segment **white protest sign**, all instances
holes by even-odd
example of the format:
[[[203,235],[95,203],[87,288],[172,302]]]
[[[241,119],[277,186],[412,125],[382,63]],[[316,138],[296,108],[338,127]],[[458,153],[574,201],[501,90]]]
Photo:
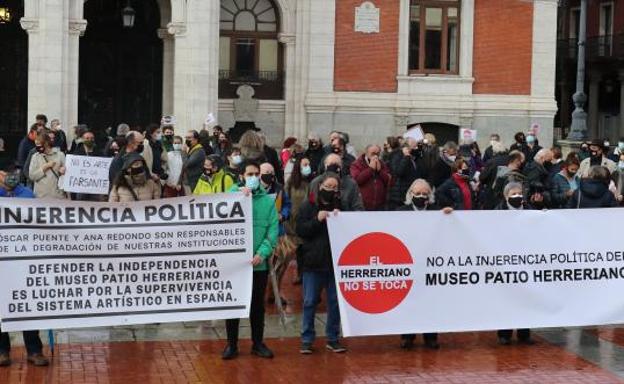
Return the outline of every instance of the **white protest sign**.
[[[205,125],[208,126],[216,122],[216,117],[215,119],[214,113],[209,113],[205,120]]]
[[[85,156],[66,155],[66,172],[63,179],[62,189],[66,192],[90,194],[101,194],[105,195],[109,193],[109,169],[113,159],[109,158]]]
[[[460,137],[463,142],[467,143],[476,142],[477,140],[477,130],[466,128],[461,128],[460,131]]]
[[[406,139],[410,138],[413,139],[418,142],[422,142],[424,139],[424,133],[420,125],[416,125],[403,134],[403,138]]]
[[[252,220],[251,199],[238,193],[137,202],[130,204],[51,201],[22,199],[0,199],[0,311],[3,331],[84,327],[240,318],[248,316],[252,287]]]
[[[171,116],[167,115],[169,116],[163,116],[161,119],[161,126],[175,126],[177,122],[176,118],[175,116]]]
[[[582,222],[618,223],[624,221],[624,211],[617,209],[586,209],[580,210],[526,211],[486,211],[456,212],[446,215],[440,212],[341,213],[328,221],[343,332],[347,336],[466,331],[617,324],[624,322],[624,297],[618,293],[624,290],[624,250],[621,239],[621,229],[618,225],[578,226]]]

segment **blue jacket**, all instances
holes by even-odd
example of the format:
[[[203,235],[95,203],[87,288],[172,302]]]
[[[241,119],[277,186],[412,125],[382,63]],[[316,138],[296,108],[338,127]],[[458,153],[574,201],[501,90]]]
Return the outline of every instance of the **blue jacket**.
[[[10,193],[4,188],[0,187],[0,197],[6,197],[29,198],[33,198],[35,197],[33,192],[31,189],[21,185],[18,185],[12,192],[12,194],[8,194]]]

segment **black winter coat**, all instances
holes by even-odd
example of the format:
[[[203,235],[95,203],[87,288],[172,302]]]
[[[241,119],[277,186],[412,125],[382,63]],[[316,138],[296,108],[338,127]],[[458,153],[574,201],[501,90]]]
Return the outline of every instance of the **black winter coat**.
[[[318,206],[309,201],[305,201],[300,208],[297,216],[296,227],[296,232],[303,242],[297,249],[297,257],[298,267],[302,272],[321,271],[333,271],[333,265],[329,238],[327,226],[327,221],[319,222],[317,218],[319,210]]]
[[[438,188],[451,177],[452,172],[451,167],[444,159],[440,158],[433,166],[430,172],[429,177],[429,181],[432,187]]]
[[[464,210],[465,206],[464,197],[460,187],[453,178],[450,178],[438,188],[436,192],[436,200],[439,205],[445,207],[450,207],[456,210]],[[471,191],[472,209],[476,209],[475,203],[476,197],[474,190],[468,185]]]
[[[389,198],[390,206],[395,207],[403,205],[408,190],[411,185],[416,179],[425,177],[424,168],[421,159],[415,159],[411,156],[404,156],[401,151],[401,156],[396,158],[394,164],[390,167],[393,169],[394,183],[390,191]]]
[[[608,185],[598,180],[582,180],[579,187],[568,201],[567,208],[598,208],[617,207],[618,203],[613,194],[608,188]]]

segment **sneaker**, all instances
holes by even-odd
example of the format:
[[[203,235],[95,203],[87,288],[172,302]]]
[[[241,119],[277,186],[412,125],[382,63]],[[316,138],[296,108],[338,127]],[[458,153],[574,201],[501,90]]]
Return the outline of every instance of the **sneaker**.
[[[347,351],[348,350],[337,341],[332,341],[334,342],[328,342],[326,346],[327,349],[335,353],[343,353]]]
[[[47,366],[49,365],[49,361],[44,355],[40,353],[35,353],[37,354],[31,354],[27,356],[27,361],[35,366]]]
[[[238,355],[238,349],[237,345],[228,343],[223,351],[221,356],[223,360],[230,360],[236,358]]]
[[[308,343],[304,342],[301,346],[300,351],[301,354],[312,354],[313,352],[312,343]]]
[[[270,359],[274,357],[274,355],[272,351],[263,343],[252,346],[252,348],[251,353],[259,357],[264,358]]]
[[[10,357],[8,353],[0,353],[0,366],[5,367],[11,365],[11,361]]]

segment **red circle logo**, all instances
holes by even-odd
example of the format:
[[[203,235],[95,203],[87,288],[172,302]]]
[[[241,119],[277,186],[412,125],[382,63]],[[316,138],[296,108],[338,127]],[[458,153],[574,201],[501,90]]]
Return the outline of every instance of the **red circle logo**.
[[[344,298],[353,308],[365,313],[376,314],[387,312],[398,306],[407,296],[413,284],[412,270],[413,260],[407,247],[397,238],[385,233],[376,232],[361,236],[349,243],[340,256],[338,263],[338,275],[339,287]]]

